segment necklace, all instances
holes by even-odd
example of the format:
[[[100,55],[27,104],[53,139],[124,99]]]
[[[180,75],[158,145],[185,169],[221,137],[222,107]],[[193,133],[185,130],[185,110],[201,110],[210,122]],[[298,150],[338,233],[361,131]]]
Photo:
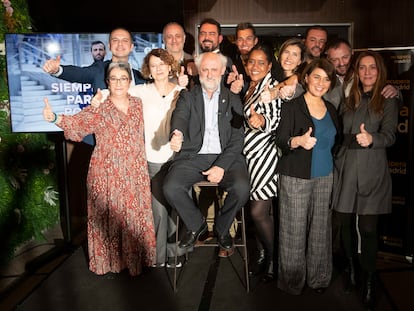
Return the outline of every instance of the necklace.
[[[174,84],[168,82],[166,85],[162,86],[161,85],[157,86],[156,84],[154,85],[157,91],[161,96],[163,98],[165,98],[171,91],[175,86],[174,85]]]

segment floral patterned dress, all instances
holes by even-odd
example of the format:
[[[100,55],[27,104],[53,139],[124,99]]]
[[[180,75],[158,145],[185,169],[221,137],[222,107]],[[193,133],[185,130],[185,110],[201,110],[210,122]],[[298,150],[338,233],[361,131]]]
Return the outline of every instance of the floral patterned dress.
[[[81,141],[85,135],[95,133],[96,143],[90,162],[87,180],[88,198],[88,241],[89,269],[93,272],[100,275],[110,272],[119,272],[127,267],[131,275],[139,275],[143,266],[151,266],[155,261],[156,243],[151,205],[150,179],[148,173],[144,142],[144,127],[141,100],[135,97],[129,97],[130,103],[127,115],[118,110],[110,99],[106,100],[99,108],[87,107],[77,114],[72,116],[63,116],[59,125],[64,131],[65,138],[75,141]]]

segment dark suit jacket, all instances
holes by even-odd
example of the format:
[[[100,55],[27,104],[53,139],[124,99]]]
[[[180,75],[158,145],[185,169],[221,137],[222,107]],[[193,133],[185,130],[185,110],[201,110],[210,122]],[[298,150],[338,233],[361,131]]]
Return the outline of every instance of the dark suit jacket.
[[[106,71],[108,67],[112,60],[108,60],[103,62],[95,62],[89,66],[85,67],[74,66],[72,65],[62,66],[63,70],[62,74],[58,78],[71,82],[84,83],[90,83],[95,93],[98,88],[103,89],[107,89],[106,78]],[[137,69],[133,69],[135,84],[144,84],[145,80],[142,75]]]
[[[205,127],[205,119],[204,102],[201,85],[197,85],[189,91],[185,90],[181,92],[171,119],[171,134],[176,129],[180,130],[184,135],[184,139],[181,151],[175,155],[175,159],[181,159],[184,157],[190,157],[197,154],[202,146]],[[242,150],[244,141],[244,135],[242,105],[239,96],[234,94],[222,85],[220,91],[218,121],[220,140],[222,152],[218,157],[214,164],[222,168],[226,171],[236,160],[241,159],[244,161],[242,154]]]
[[[276,131],[276,140],[277,146],[282,150],[282,157],[279,159],[276,170],[280,174],[298,178],[309,179],[311,175],[312,150],[307,150],[301,147],[292,150],[288,145],[288,142],[291,137],[302,135],[308,131],[309,127],[315,128],[304,98],[304,94],[301,95],[282,105],[281,116],[281,120]],[[332,153],[337,148],[342,132],[341,125],[338,118],[338,114],[336,109],[330,102],[324,101],[328,111],[336,128],[337,132],[335,139],[335,144],[332,150]]]

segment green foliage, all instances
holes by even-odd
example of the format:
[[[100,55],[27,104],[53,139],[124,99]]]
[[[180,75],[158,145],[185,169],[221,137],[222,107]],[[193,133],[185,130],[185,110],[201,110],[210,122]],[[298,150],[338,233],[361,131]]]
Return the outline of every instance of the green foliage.
[[[4,42],[4,34],[9,32],[10,33],[23,33],[30,32],[31,28],[31,19],[28,11],[27,0],[1,0],[0,7],[0,42]]]
[[[6,68],[6,64],[5,57],[4,55],[0,55],[0,69],[1,67],[0,74],[0,103],[3,102],[8,99],[7,83],[6,76],[6,70],[3,70],[3,68]]]
[[[54,142],[49,141],[46,134],[21,134],[11,133],[5,60],[5,56],[0,54],[0,251],[0,262],[6,261],[12,257],[16,248],[31,239],[44,240],[43,232],[59,222],[59,200],[57,190],[57,176],[55,164]],[[0,43],[4,40],[5,32],[16,33],[27,33],[31,29],[26,0],[0,0]],[[13,11],[10,15],[10,10],[6,12],[6,7],[12,7]]]

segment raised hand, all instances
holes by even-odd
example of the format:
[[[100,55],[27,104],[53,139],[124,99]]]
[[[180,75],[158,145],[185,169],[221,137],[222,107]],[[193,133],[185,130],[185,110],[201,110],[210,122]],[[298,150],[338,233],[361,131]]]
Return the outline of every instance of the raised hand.
[[[385,86],[381,92],[381,95],[385,97],[386,98],[393,98],[399,95],[399,91],[393,86],[389,84],[385,85]]]
[[[251,105],[250,106],[250,116],[248,121],[251,127],[255,128],[256,129],[262,127],[264,124],[264,117],[256,112],[253,104]]]
[[[61,56],[59,55],[55,58],[57,59],[50,59],[45,62],[43,66],[43,70],[47,73],[52,74],[56,74],[59,70],[61,60]]]
[[[237,79],[239,74],[238,73],[237,68],[233,63],[232,67],[232,71],[228,74],[227,80],[227,84],[230,84]]]
[[[238,74],[235,76],[235,80],[231,83],[230,88],[231,92],[235,93],[236,94],[240,93],[244,86],[244,79],[242,74]],[[235,72],[237,72],[237,69],[235,69]],[[233,66],[235,67],[234,64]]]
[[[183,136],[182,132],[176,129],[173,132],[173,133],[170,140],[170,148],[175,152],[179,152],[181,149],[183,140]]]
[[[372,143],[372,135],[368,132],[365,129],[365,125],[363,122],[360,126],[360,133],[356,135],[356,139],[359,145],[363,147],[369,147]]]
[[[92,97],[91,102],[91,106],[95,108],[99,108],[99,107],[103,100],[103,96],[102,92],[100,88],[98,88],[96,94]]]
[[[45,105],[43,109],[43,116],[44,120],[48,121],[49,122],[56,122],[57,120],[57,116],[53,111],[49,103],[48,98],[44,98],[44,101]]]
[[[260,93],[261,99],[261,101],[266,104],[270,103],[273,99],[272,93],[270,89],[270,79],[266,84],[261,94]]]
[[[179,74],[178,75],[178,85],[179,85],[183,87],[187,87],[188,83],[189,83],[189,79],[188,75],[185,74],[185,70],[184,66],[181,66],[181,69]]]
[[[291,99],[295,93],[296,87],[296,85],[283,85],[279,90],[279,97],[282,99],[287,99],[287,98]]]

